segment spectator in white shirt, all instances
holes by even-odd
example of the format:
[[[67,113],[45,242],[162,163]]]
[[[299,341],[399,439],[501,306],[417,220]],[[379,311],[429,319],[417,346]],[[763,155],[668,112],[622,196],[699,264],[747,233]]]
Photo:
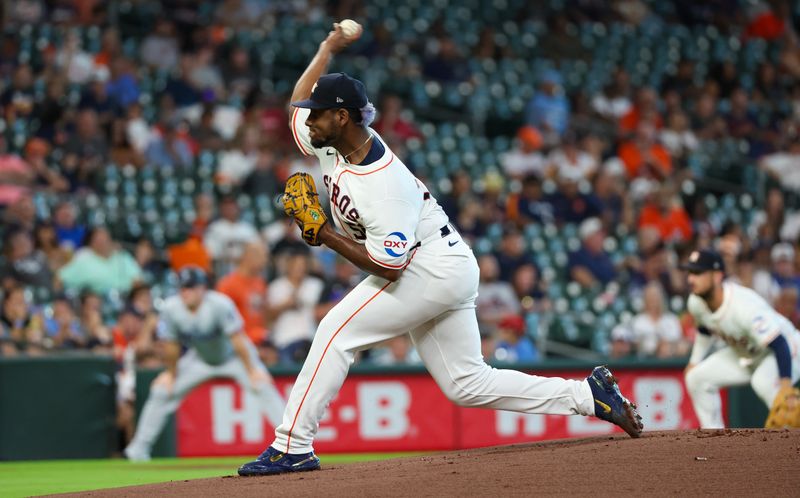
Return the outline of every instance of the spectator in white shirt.
[[[598,167],[597,160],[589,153],[580,149],[575,136],[568,134],[563,138],[561,147],[557,148],[550,153],[547,160],[550,170],[550,174],[561,181],[572,181],[577,182],[581,180],[591,180],[595,173]]]
[[[687,115],[683,112],[672,112],[667,119],[667,125],[660,133],[659,137],[661,142],[668,150],[671,156],[676,159],[681,159],[694,150],[699,146],[699,141],[689,126],[689,120]]]
[[[782,184],[784,188],[796,191],[800,191],[800,137],[795,137],[788,146],[785,151],[778,152],[765,156],[760,162],[760,166],[770,175]]]
[[[520,179],[533,174],[541,178],[544,177],[546,164],[543,155],[538,151],[541,149],[543,142],[542,136],[536,128],[527,124],[518,130],[516,143],[515,147],[503,155],[501,159],[501,164],[505,173],[511,178]]]
[[[646,286],[643,294],[644,304],[644,310],[634,317],[628,327],[617,327],[612,332],[612,340],[630,344],[638,356],[643,357],[652,356],[663,358],[682,356],[688,352],[688,346],[683,337],[682,328],[678,317],[665,309],[665,298],[663,290],[659,283],[653,282]]]
[[[309,252],[297,250],[289,254],[286,260],[286,273],[269,284],[267,295],[267,320],[270,324],[270,340],[279,350],[282,360],[288,362],[302,362],[307,353],[316,330],[315,308],[320,300],[324,285],[320,279],[309,275]]]
[[[205,232],[204,244],[210,256],[217,262],[232,266],[237,262],[241,255],[245,244],[258,239],[258,233],[253,225],[240,219],[240,211],[235,196],[226,196],[220,202],[220,218],[210,224]]]
[[[496,257],[491,254],[485,254],[478,259],[480,271],[480,282],[476,302],[477,314],[480,324],[491,330],[504,318],[509,315],[519,314],[521,310],[521,305],[510,283],[499,280],[500,268]]]

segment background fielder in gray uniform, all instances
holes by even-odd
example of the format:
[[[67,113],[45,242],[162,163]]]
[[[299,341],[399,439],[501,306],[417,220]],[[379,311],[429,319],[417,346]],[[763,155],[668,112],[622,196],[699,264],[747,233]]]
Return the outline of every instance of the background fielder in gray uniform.
[[[158,334],[163,342],[166,368],[153,382],[148,399],[142,411],[134,438],[125,450],[126,457],[135,461],[149,460],[152,446],[159,435],[167,419],[177,408],[184,397],[195,387],[212,378],[232,378],[245,388],[251,390],[258,398],[262,412],[274,426],[280,425],[285,403],[277,390],[269,374],[260,362],[256,349],[242,329],[243,321],[232,300],[223,294],[207,289],[207,280],[204,271],[195,267],[186,267],[179,273],[180,293],[167,299],[161,311],[162,325]],[[181,346],[187,347],[186,353],[180,357]]]

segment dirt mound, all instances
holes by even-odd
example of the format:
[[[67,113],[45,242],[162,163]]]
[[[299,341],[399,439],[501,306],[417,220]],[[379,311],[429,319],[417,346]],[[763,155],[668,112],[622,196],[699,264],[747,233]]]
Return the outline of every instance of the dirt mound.
[[[166,483],[81,493],[80,496],[184,496],[194,498],[200,496],[344,496],[493,496],[568,495],[572,496],[631,495],[800,496],[796,473],[800,466],[800,430],[727,430],[646,433],[640,440],[620,436],[577,439],[453,452],[385,461],[346,465],[326,466],[322,457],[323,471],[256,478],[227,477]]]

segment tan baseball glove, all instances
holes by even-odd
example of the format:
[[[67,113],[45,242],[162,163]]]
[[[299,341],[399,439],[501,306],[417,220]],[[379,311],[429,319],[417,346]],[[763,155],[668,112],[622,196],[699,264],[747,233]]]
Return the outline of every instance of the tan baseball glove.
[[[800,389],[794,388],[784,387],[778,393],[773,403],[765,424],[765,428],[800,428]]]
[[[327,218],[320,204],[313,177],[306,173],[295,173],[288,178],[283,197],[283,204],[285,213],[294,218],[301,231],[303,239],[310,245],[317,246],[321,244],[319,240],[319,233],[323,225],[327,222]]]

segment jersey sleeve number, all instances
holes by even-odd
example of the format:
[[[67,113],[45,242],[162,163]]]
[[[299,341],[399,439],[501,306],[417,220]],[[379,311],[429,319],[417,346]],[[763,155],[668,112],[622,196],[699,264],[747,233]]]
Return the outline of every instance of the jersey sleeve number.
[[[356,240],[366,240],[366,232],[364,227],[356,223],[350,222],[344,222],[348,227]]]

